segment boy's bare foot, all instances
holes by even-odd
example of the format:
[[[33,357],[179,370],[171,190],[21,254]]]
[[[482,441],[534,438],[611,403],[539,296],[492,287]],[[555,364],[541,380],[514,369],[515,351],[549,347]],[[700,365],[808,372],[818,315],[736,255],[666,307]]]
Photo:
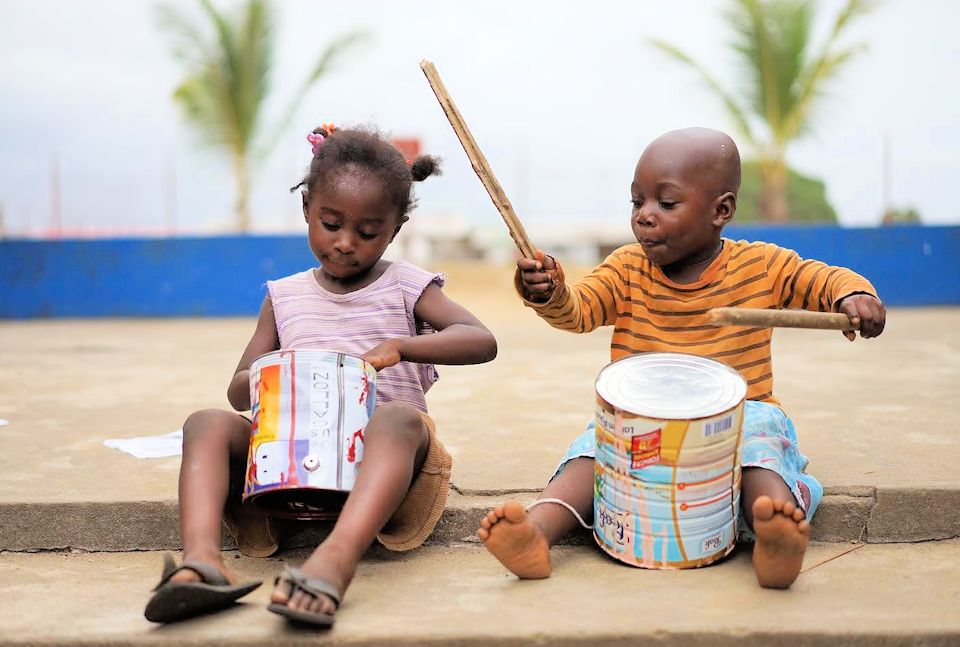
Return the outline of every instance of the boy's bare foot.
[[[551,567],[548,542],[538,526],[530,520],[522,504],[516,501],[507,501],[488,513],[481,522],[478,535],[490,552],[508,569],[520,578],[529,579],[547,578],[551,572]]]
[[[768,496],[760,496],[753,502],[753,524],[756,537],[753,553],[753,563],[759,584],[766,588],[788,588],[798,576],[808,542],[809,526],[803,511],[792,502],[772,499]]]
[[[342,597],[354,574],[355,562],[341,555],[335,547],[328,547],[322,543],[299,569],[308,577],[325,580],[335,587]],[[292,609],[305,612],[330,615],[335,613],[337,605],[330,597],[321,594],[317,596],[297,588],[291,595],[291,584],[281,579],[276,585],[271,595],[271,602],[288,606]]]

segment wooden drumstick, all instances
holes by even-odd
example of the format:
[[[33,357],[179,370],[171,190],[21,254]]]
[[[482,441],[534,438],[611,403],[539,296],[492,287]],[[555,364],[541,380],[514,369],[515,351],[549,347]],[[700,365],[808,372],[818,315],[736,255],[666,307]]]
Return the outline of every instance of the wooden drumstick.
[[[511,236],[522,254],[528,258],[534,258],[534,248],[527,235],[509,200],[494,175],[489,165],[448,93],[433,63],[425,59],[419,64],[467,155],[475,172],[483,184],[507,226]]]
[[[846,314],[840,313],[830,313],[791,309],[769,309],[726,307],[710,309],[707,313],[713,325],[777,327],[841,330],[850,331],[858,329]]]

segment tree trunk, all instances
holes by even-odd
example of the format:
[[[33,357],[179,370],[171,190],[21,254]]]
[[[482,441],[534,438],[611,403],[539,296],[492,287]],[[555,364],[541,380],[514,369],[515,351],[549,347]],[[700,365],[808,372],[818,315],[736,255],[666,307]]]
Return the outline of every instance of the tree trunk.
[[[249,198],[250,192],[250,182],[247,158],[240,154],[234,154],[233,158],[235,177],[237,187],[237,191],[235,203],[235,213],[237,221],[237,228],[240,233],[248,233],[250,228]]]
[[[790,217],[786,193],[788,175],[785,162],[781,158],[761,161],[760,169],[761,173],[761,186],[759,204],[759,219],[775,223],[787,223]]]

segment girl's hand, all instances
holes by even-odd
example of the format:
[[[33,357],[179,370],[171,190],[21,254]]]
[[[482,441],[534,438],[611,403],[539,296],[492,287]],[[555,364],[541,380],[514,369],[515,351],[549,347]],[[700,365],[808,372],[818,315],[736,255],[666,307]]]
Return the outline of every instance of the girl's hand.
[[[524,296],[530,301],[539,302],[545,302],[549,300],[556,286],[557,265],[554,259],[546,254],[541,250],[537,249],[534,254],[535,259],[521,258],[516,262],[519,269]]]
[[[373,366],[374,370],[380,370],[398,364],[402,359],[401,344],[403,343],[398,339],[391,339],[379,344],[365,353],[362,358]]]
[[[854,325],[859,326],[861,337],[868,338],[879,336],[884,329],[886,312],[884,306],[880,300],[868,294],[853,294],[842,299],[838,304],[838,310],[848,315]],[[855,331],[845,331],[844,334],[850,341],[854,341],[856,335]]]

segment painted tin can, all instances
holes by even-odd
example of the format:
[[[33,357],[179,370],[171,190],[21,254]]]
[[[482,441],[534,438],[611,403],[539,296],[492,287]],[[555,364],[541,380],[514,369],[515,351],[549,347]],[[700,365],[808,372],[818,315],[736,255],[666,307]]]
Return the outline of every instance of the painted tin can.
[[[243,497],[277,516],[304,519],[325,519],[337,516],[356,479],[357,469],[363,457],[363,433],[376,404],[376,372],[371,365],[358,357],[330,351],[303,349],[271,352],[256,359],[250,368],[250,390],[253,421]]]
[[[599,545],[614,558],[634,566],[661,569],[691,568],[707,565],[727,555],[735,545],[740,493],[740,442],[747,384],[733,368],[707,358],[677,353],[644,353],[623,358],[604,367],[596,381],[596,443],[594,510],[594,536]]]

